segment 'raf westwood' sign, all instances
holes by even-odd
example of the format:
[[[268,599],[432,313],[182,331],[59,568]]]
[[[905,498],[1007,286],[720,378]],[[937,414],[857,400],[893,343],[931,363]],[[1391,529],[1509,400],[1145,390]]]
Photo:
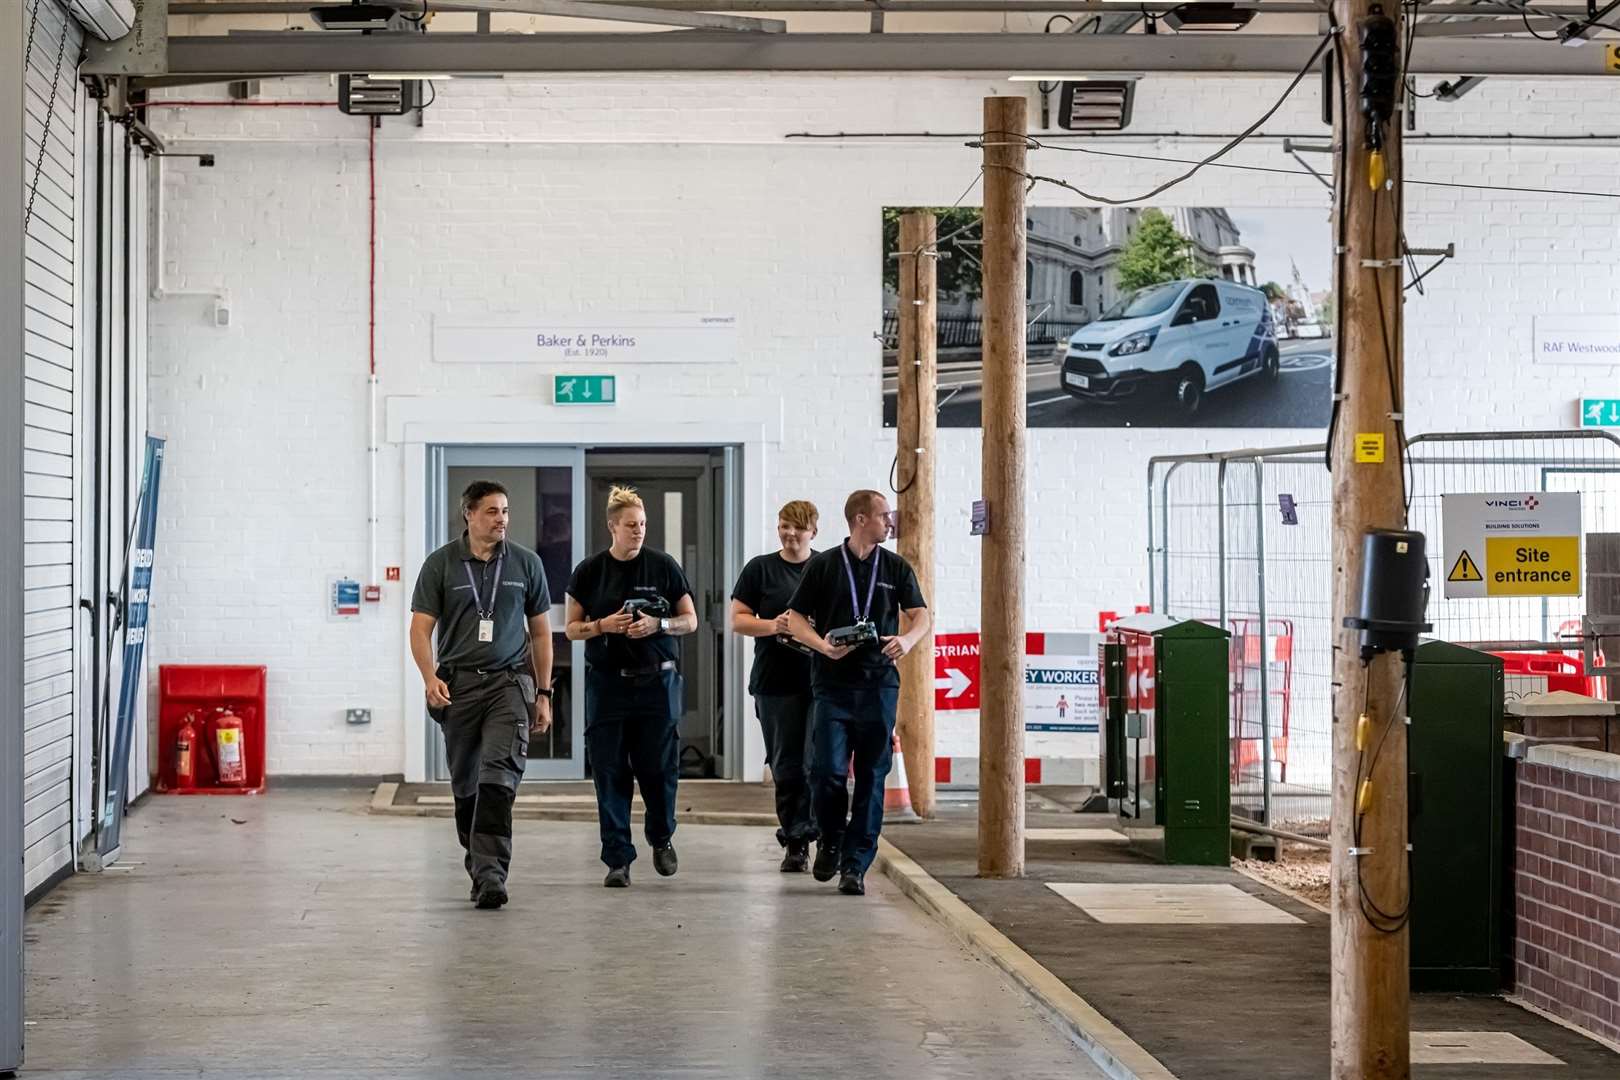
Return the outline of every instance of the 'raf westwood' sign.
[[[1547,316],[1534,316],[1534,359],[1540,363],[1620,365],[1620,316],[1583,314],[1579,315]]]
[[[439,363],[555,363],[702,364],[735,362],[738,319],[735,315],[656,314],[595,319],[574,317],[529,320],[508,324],[435,321],[433,336],[433,357]]]

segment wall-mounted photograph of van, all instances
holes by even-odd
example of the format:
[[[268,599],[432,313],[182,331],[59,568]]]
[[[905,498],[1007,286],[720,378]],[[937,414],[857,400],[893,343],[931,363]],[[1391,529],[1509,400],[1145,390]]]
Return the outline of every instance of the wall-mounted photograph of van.
[[[1324,211],[1202,207],[1040,208],[1028,210],[1026,345],[1029,427],[1222,427],[1324,429],[1329,421],[1334,357],[1331,234]],[[937,330],[939,426],[980,427],[983,311],[980,208],[936,209],[942,256],[938,261]],[[883,211],[883,403],[885,427],[895,424],[898,381],[898,224],[905,207]]]

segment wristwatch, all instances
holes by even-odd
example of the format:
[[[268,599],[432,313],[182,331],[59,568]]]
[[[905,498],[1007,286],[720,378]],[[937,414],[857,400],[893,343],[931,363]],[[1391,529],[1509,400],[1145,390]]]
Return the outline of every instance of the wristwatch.
[[[670,629],[670,620],[667,618],[661,618],[659,622],[659,628],[662,633],[668,634]]]
[[[538,696],[548,699],[552,698],[554,694],[554,690],[551,688],[537,688],[536,692]]]

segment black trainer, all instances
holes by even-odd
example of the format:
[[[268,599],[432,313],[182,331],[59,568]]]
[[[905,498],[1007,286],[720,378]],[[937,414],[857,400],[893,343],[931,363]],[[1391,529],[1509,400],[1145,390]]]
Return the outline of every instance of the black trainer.
[[[611,888],[626,888],[631,884],[630,875],[630,867],[626,865],[621,867],[611,868],[604,880],[604,887]]]
[[[840,855],[838,845],[824,841],[818,841],[817,852],[812,871],[814,879],[821,882],[830,881],[837,874]]]
[[[478,898],[480,889],[478,883],[474,882],[471,886],[469,898],[470,901],[476,902]]]
[[[660,876],[670,877],[676,875],[678,868],[678,861],[676,853],[671,843],[667,843],[661,847],[654,848],[653,857],[655,869]]]
[[[809,867],[808,843],[803,841],[790,841],[779,868],[782,873],[804,873]]]
[[[844,870],[841,875],[838,890],[843,895],[861,896],[865,894],[864,883],[864,875],[858,871]]]
[[[508,895],[503,884],[492,882],[486,882],[478,888],[475,900],[477,908],[483,910],[492,910],[500,908],[508,902]]]

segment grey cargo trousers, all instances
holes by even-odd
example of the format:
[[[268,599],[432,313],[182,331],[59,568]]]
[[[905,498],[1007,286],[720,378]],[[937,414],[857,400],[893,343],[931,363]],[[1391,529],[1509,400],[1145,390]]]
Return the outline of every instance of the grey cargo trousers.
[[[480,672],[470,669],[457,669],[446,679],[452,704],[431,712],[443,731],[454,799],[458,838],[465,851],[464,864],[475,887],[490,882],[505,885],[512,856],[512,812],[518,785],[524,773],[535,694],[533,677],[513,671]]]

